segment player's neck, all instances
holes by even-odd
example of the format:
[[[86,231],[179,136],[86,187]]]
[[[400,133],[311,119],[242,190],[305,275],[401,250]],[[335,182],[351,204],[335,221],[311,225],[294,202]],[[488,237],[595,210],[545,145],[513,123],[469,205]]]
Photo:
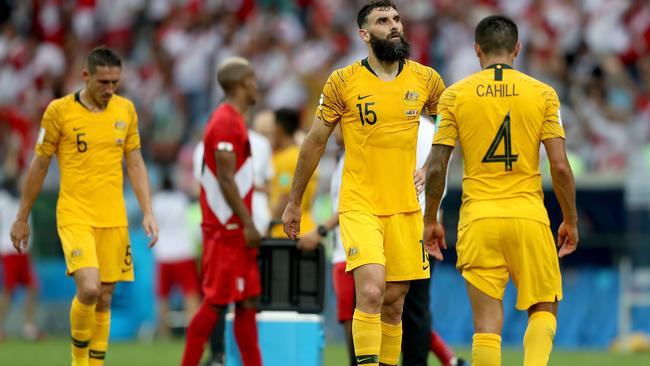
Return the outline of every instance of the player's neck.
[[[395,79],[399,73],[399,69],[400,61],[384,61],[380,60],[375,56],[373,52],[369,52],[368,63],[373,71],[380,79],[388,81]]]
[[[491,65],[498,64],[502,64],[510,66],[512,69],[514,62],[514,57],[507,55],[503,56],[485,56],[480,59],[480,64],[482,69],[483,69]]]
[[[100,112],[106,109],[107,105],[100,102],[95,101],[87,92],[86,87],[79,92],[79,98],[83,106],[87,109],[92,112]]]
[[[226,97],[225,101],[223,102],[227,103],[233,107],[241,116],[245,116],[249,109],[249,103],[246,102],[235,97]]]

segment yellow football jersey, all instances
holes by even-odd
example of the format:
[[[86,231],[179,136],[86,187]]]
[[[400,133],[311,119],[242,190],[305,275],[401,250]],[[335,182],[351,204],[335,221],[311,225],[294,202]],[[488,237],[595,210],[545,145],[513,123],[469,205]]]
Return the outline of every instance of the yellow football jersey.
[[[44,114],[35,151],[40,156],[49,158],[56,153],[60,170],[60,189],[57,207],[57,226],[63,226],[73,224],[80,224],[95,227],[115,227],[128,225],[123,194],[123,171],[122,162],[125,154],[140,147],[137,116],[132,101],[114,94],[105,110],[100,112],[92,112],[84,107],[77,92],[51,102]]]
[[[274,154],[272,159],[274,166],[275,174],[270,183],[270,202],[273,207],[276,205],[281,195],[290,193],[293,178],[299,155],[299,146],[292,146]],[[307,185],[304,194],[301,206],[302,215],[301,222],[301,233],[304,234],[314,229],[316,225],[312,217],[311,210],[316,193],[318,177],[318,171],[315,171]],[[277,225],[272,228],[271,237],[286,237],[282,225]]]
[[[397,77],[391,81],[384,81],[377,77],[365,59],[332,73],[324,86],[316,116],[329,126],[340,122],[345,144],[345,159],[341,187],[339,212],[359,210],[377,215],[389,215],[420,210],[413,179],[416,161],[416,151],[419,117],[423,110],[430,115],[437,115],[438,98],[444,89],[444,83],[438,73],[431,68],[410,60],[401,64]]]
[[[549,86],[506,65],[495,64],[449,87],[440,98],[438,130],[435,135],[434,144],[454,146],[459,138],[464,161],[463,194],[459,228],[476,219],[487,217],[518,217],[534,219],[548,224],[549,220],[543,201],[539,164],[540,143],[547,138],[564,137],[560,114],[560,105],[556,92]]]

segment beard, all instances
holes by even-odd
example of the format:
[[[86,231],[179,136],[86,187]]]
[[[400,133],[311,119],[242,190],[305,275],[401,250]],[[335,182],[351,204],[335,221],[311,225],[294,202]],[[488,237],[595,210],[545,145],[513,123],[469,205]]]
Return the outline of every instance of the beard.
[[[388,62],[393,62],[407,59],[410,55],[411,47],[402,34],[399,35],[399,41],[393,41],[392,38],[393,34],[389,35],[388,38],[384,39],[379,38],[370,33],[370,44],[376,57],[381,61]]]

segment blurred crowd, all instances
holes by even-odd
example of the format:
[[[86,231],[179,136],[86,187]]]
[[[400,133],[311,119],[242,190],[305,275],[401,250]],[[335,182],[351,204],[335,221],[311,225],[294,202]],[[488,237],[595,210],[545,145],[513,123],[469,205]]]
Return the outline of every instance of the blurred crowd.
[[[299,112],[301,131],[308,130],[323,83],[332,70],[364,57],[367,50],[357,35],[356,14],[363,0],[39,0],[23,1],[1,0],[0,7],[0,176],[16,176],[29,160],[43,110],[51,100],[82,88],[81,72],[85,55],[96,45],[103,44],[116,49],[125,60],[120,93],[132,99],[137,107],[145,157],[152,167],[165,168],[177,164],[190,175],[191,152],[211,111],[223,97],[215,76],[216,64],[229,55],[240,55],[250,59],[257,72],[262,97],[255,110],[288,108]],[[406,35],[412,46],[412,58],[438,70],[448,86],[480,68],[473,52],[473,29],[479,19],[489,13],[504,13],[513,17],[519,25],[523,50],[516,67],[555,87],[563,103],[562,117],[567,133],[567,141],[577,173],[590,172],[613,175],[623,174],[650,150],[650,2],[641,0],[395,0],[406,24]]]

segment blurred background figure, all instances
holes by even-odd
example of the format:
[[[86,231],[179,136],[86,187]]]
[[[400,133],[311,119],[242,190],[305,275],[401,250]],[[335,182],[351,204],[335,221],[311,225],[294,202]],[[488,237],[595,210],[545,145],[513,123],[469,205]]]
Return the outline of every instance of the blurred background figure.
[[[279,223],[271,228],[270,237],[285,238],[281,222],[281,217],[288,200],[298,159],[300,147],[296,140],[295,135],[299,128],[300,117],[297,111],[282,107],[274,112],[274,123],[271,129],[271,144],[273,151],[273,164],[275,171],[275,175],[271,181],[270,200],[273,223]],[[311,178],[306,188],[302,202],[302,211],[301,232],[306,233],[314,229],[316,225],[312,216],[312,207],[317,190],[318,174],[318,169]]]
[[[16,291],[21,285],[25,290],[25,296],[23,305],[22,334],[24,339],[32,341],[39,339],[42,335],[35,321],[35,315],[38,292],[38,284],[32,268],[32,263],[29,252],[17,253],[10,240],[10,234],[11,225],[19,210],[19,199],[15,180],[6,179],[0,188],[0,256],[2,265],[3,287],[0,293],[0,341],[4,340],[6,336],[4,329],[6,318],[14,302]]]
[[[255,119],[249,125],[248,131],[251,147],[251,153],[253,161],[254,177],[254,181],[255,189],[253,193],[252,203],[253,211],[253,220],[258,231],[264,235],[268,232],[271,221],[271,215],[269,197],[271,182],[274,176],[273,154],[271,144],[267,136],[261,133],[256,132],[254,127],[257,121],[272,112],[268,111],[262,111],[256,115]]]
[[[152,206],[155,216],[158,220],[162,234],[158,243],[153,249],[156,262],[157,296],[159,333],[162,338],[169,338],[171,334],[171,328],[180,328],[185,327],[196,311],[200,302],[200,286],[197,265],[197,250],[190,230],[192,226],[189,221],[190,200],[184,192],[176,189],[170,174],[164,174],[160,189],[153,195]],[[182,316],[172,318],[170,310],[170,295],[173,289],[182,291]],[[180,319],[180,323],[173,319]]]

